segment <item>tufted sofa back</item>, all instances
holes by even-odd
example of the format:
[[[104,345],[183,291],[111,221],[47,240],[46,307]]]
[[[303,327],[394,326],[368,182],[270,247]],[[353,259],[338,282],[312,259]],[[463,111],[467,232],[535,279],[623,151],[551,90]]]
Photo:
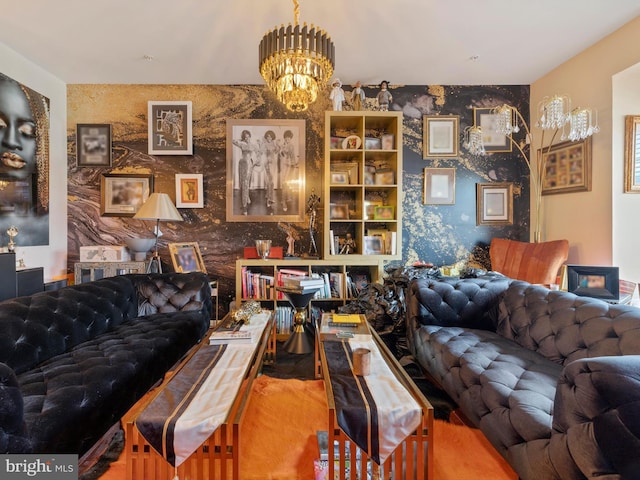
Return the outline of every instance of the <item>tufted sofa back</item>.
[[[0,362],[5,363],[19,374],[65,351],[137,316],[138,310],[136,291],[130,278],[126,276],[119,276],[88,283],[40,293],[30,296],[14,298],[0,303]]]
[[[559,291],[552,291],[520,281],[514,281],[504,294],[499,306],[497,333],[512,340],[524,347],[537,352],[554,362],[565,365],[574,360],[583,358],[616,355],[640,355],[640,309],[629,306],[610,305],[602,301],[577,296],[571,293]]]

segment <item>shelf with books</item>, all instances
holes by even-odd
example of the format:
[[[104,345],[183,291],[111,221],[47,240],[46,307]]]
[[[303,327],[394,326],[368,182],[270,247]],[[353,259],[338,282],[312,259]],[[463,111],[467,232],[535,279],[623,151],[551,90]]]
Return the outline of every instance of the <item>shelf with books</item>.
[[[402,112],[336,112],[330,111],[325,113],[325,164],[324,195],[325,201],[324,218],[323,257],[328,260],[343,255],[364,257],[374,255],[384,260],[401,259],[402,238]],[[381,229],[388,232],[380,249],[370,249],[371,241],[365,242],[365,237],[376,236],[369,233],[369,229]],[[349,142],[354,137],[357,141]]]
[[[236,301],[238,305],[245,301],[258,300],[262,307],[276,312],[276,328],[280,339],[287,335],[287,329],[291,327],[293,312],[287,300],[275,287],[283,286],[283,277],[290,276],[310,277],[324,279],[325,287],[310,301],[310,306],[325,311],[334,311],[357,297],[359,290],[368,283],[381,281],[384,269],[379,256],[366,257],[342,256],[333,261],[304,259],[290,260],[268,259],[240,259],[236,261]]]

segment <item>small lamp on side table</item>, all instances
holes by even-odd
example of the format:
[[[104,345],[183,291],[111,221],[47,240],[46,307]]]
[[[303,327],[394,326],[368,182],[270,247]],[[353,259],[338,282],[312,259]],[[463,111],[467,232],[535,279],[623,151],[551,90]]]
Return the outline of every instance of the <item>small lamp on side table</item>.
[[[167,193],[152,193],[144,204],[140,208],[133,218],[144,220],[156,220],[155,235],[155,244],[154,253],[150,262],[147,268],[147,273],[162,273],[161,261],[158,252],[158,237],[160,236],[159,221],[183,221],[182,217]]]

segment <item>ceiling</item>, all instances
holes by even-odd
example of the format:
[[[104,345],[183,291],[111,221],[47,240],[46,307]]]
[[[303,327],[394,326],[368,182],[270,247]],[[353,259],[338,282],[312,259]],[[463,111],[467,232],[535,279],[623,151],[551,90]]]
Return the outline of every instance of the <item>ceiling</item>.
[[[386,78],[391,84],[428,85],[530,84],[640,14],[640,0],[452,0],[300,0],[300,23],[315,24],[328,32],[336,46],[336,75],[347,85],[360,81],[371,86]],[[0,16],[0,41],[67,83],[126,84],[131,83],[178,84],[264,84],[258,72],[258,45],[263,35],[274,27],[294,22],[293,0],[91,0],[48,0],[6,1]]]

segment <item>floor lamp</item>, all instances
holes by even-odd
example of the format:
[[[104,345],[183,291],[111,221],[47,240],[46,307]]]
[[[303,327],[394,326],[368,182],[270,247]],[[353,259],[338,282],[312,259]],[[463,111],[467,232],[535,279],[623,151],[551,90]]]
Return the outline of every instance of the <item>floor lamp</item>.
[[[182,217],[167,193],[152,193],[147,200],[133,217],[142,220],[156,220],[155,237],[155,244],[154,253],[150,262],[147,268],[147,273],[162,273],[162,269],[160,257],[158,253],[158,238],[160,234],[159,225],[160,221],[183,221]]]

